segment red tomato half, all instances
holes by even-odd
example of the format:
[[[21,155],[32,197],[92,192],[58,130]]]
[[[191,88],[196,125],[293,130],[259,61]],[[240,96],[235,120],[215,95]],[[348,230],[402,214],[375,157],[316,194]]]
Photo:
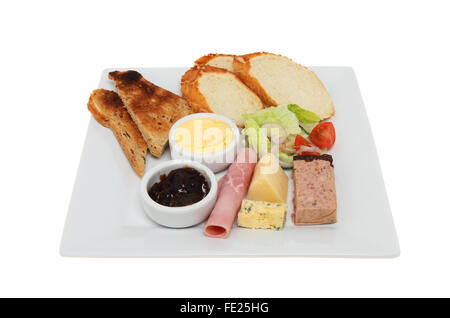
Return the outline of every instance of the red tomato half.
[[[316,152],[311,152],[307,151],[299,152],[301,146],[311,147],[312,146],[310,142],[306,139],[303,137],[299,135],[297,135],[295,141],[295,148],[300,155],[320,155],[320,153]]]
[[[301,146],[311,146],[310,142],[306,139],[299,135],[297,135],[295,141],[295,149],[298,151]]]
[[[324,122],[315,126],[313,130],[311,131],[310,135],[310,139],[312,143],[313,143],[320,148],[325,149],[323,148],[329,149],[334,145],[336,137],[335,132],[334,125],[330,122]]]

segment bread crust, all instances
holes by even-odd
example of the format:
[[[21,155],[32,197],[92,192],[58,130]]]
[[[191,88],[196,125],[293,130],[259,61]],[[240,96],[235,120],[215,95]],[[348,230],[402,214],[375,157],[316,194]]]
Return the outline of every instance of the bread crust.
[[[249,87],[258,95],[267,107],[272,106],[277,106],[278,104],[267,92],[262,86],[256,78],[251,75],[251,59],[257,56],[266,55],[271,55],[281,57],[293,62],[301,69],[309,70],[308,68],[297,63],[291,59],[282,55],[266,52],[255,52],[257,53],[252,53],[235,57],[233,61],[233,67],[237,76]],[[326,119],[332,117],[335,113],[334,104],[331,112],[321,119]],[[317,78],[322,86],[325,91],[326,89],[321,81]],[[314,73],[313,73],[316,77],[318,76]]]
[[[265,105],[265,107],[276,106],[277,104],[264,89],[260,84],[258,80],[250,74],[250,67],[251,69],[250,59],[256,56],[266,54],[277,55],[272,53],[260,52],[255,53],[247,54],[246,55],[236,56],[233,61],[233,67],[237,76],[249,87],[258,95]]]
[[[227,72],[226,70],[213,67],[206,65],[201,66],[195,66],[190,69],[182,76],[181,81],[181,91],[183,96],[189,103],[189,104],[195,113],[202,112],[213,113],[212,109],[209,106],[204,95],[200,92],[198,80],[204,72],[217,70],[217,72]]]
[[[173,124],[179,119],[193,112],[187,101],[181,97],[154,84],[147,80],[139,73],[135,71],[115,71],[109,73],[109,78],[114,80],[119,95],[132,118],[141,132],[149,148],[151,154],[156,157],[160,157],[164,151],[167,144],[169,131]]]
[[[103,89],[97,89],[92,92],[89,99],[87,107],[97,121],[104,126],[112,130],[131,166],[138,176],[142,178],[145,169],[147,149],[147,144],[126,109],[117,93]]]
[[[188,100],[189,104],[195,112],[206,112],[213,113],[213,111],[208,104],[206,99],[199,89],[199,79],[204,73],[208,73],[212,72],[219,73],[230,74],[234,76],[236,80],[240,82],[245,86],[246,86],[234,73],[222,68],[219,68],[208,65],[196,65],[190,69],[182,76],[181,83],[181,91],[183,96]],[[248,90],[259,100],[260,100],[257,94],[255,94],[252,90]],[[262,107],[263,105],[262,101],[261,103]]]
[[[227,54],[211,53],[210,54],[202,56],[195,61],[194,64],[199,66],[206,65],[208,62],[217,57],[230,57],[234,58],[236,55]]]
[[[203,56],[197,59],[194,63],[195,65],[200,66],[208,65],[209,62],[216,58],[221,57],[229,57],[234,59],[237,56],[235,55],[227,54],[211,53],[210,54]]]

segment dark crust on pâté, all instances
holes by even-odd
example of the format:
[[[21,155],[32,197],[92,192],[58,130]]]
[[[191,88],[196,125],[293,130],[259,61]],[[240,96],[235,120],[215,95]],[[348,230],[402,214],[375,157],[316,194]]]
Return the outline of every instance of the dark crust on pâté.
[[[331,155],[327,154],[316,156],[318,155],[300,155],[294,156],[293,160],[303,160],[309,162],[313,161],[314,160],[322,160],[330,162],[330,164],[333,168],[333,159]]]

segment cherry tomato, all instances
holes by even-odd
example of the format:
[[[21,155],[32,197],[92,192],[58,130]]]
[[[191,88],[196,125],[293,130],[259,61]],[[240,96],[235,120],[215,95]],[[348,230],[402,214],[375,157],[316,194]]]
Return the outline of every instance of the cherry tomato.
[[[312,146],[310,142],[306,139],[303,137],[299,135],[297,135],[295,141],[295,148],[297,151],[299,155],[319,155],[321,154],[317,152],[307,151],[299,152],[301,146],[311,147]]]
[[[297,135],[295,141],[295,149],[298,151],[301,146],[311,146],[310,142],[306,139],[300,135]]]
[[[335,132],[334,125],[330,122],[324,122],[315,126],[313,130],[312,130],[310,134],[310,138],[311,142],[320,148],[325,149],[323,148],[329,149],[334,145],[336,137]]]

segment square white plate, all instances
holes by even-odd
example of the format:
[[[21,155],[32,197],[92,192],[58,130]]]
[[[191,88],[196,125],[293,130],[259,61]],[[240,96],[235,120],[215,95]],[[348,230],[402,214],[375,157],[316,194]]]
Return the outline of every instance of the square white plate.
[[[138,194],[139,179],[133,171],[111,131],[103,127],[91,118],[68,213],[60,250],[61,255],[79,257],[172,257],[285,256],[342,257],[395,257],[399,255],[399,247],[373,139],[355,75],[351,67],[312,67],[327,88],[335,104],[336,114],[332,119],[336,129],[337,141],[331,152],[334,158],[335,174],[338,208],[338,223],[331,225],[298,227],[293,225],[290,216],[292,212],[292,179],[290,183],[289,210],[285,228],[279,231],[245,229],[234,226],[227,239],[214,239],[203,235],[203,224],[185,229],[171,229],[160,226],[148,219],[140,205]],[[180,94],[180,78],[188,68],[135,68],[148,80],[175,93]],[[107,79],[108,72],[116,69],[107,69],[101,75],[100,88],[115,90],[113,82]],[[161,158],[156,159],[148,155],[147,168],[169,159],[170,155],[168,149]],[[292,171],[287,170],[289,177]]]

